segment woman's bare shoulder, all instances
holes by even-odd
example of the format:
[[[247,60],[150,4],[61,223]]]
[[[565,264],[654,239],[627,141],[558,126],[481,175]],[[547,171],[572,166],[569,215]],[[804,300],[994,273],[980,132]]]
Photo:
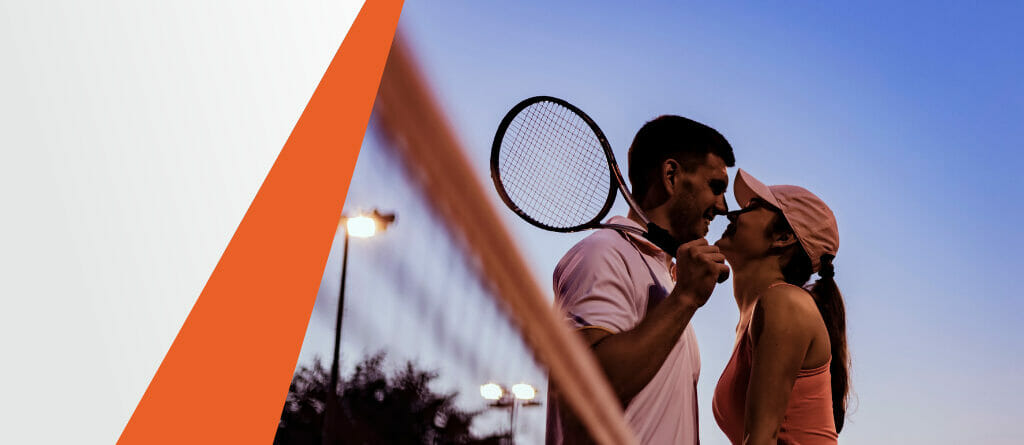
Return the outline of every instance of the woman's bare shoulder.
[[[804,337],[813,333],[819,317],[817,308],[812,297],[809,292],[797,286],[785,284],[772,286],[763,293],[755,305],[751,325],[751,331],[755,339],[766,329],[781,330],[797,337]]]

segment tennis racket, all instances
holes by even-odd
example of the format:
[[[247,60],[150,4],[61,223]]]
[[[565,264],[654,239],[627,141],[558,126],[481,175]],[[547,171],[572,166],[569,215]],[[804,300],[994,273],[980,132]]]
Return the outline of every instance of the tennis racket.
[[[507,206],[527,222],[546,230],[558,232],[574,232],[591,229],[607,228],[639,234],[674,257],[681,243],[666,230],[650,221],[632,197],[624,181],[606,137],[594,121],[578,108],[561,99],[548,96],[537,96],[526,99],[514,106],[501,121],[492,146],[490,162],[492,179],[499,194]],[[622,194],[629,206],[642,220],[646,230],[627,225],[602,223],[616,199],[616,189]],[[724,282],[730,274],[726,270],[718,277],[718,282]]]

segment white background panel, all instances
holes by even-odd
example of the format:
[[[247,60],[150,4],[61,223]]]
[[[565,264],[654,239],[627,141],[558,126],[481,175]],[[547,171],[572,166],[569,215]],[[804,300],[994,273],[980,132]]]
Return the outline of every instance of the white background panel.
[[[0,298],[0,340],[6,363],[0,370],[5,387],[0,413],[6,443],[113,443],[118,437],[360,8],[362,1],[285,2],[265,1],[40,1],[0,1],[0,160]]]

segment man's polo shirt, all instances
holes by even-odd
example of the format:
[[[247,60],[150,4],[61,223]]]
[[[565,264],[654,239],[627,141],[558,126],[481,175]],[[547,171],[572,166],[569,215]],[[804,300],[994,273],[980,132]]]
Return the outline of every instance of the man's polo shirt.
[[[569,250],[556,267],[554,274],[555,304],[574,329],[601,329],[613,334],[633,330],[645,316],[648,309],[666,297],[674,285],[671,271],[672,257],[638,235],[601,228],[582,240]],[[625,419],[642,444],[699,444],[696,385],[700,369],[699,353],[693,326],[687,326],[655,376],[630,402],[625,412]],[[547,444],[561,444],[563,431],[556,391],[549,391]],[[607,223],[641,227],[638,223],[621,216],[614,216]]]

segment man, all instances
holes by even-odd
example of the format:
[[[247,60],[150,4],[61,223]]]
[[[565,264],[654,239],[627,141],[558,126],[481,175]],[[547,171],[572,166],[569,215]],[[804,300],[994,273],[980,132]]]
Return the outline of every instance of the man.
[[[715,129],[679,116],[662,116],[642,126],[629,149],[629,176],[635,200],[651,221],[668,230],[677,239],[684,242],[674,258],[641,237],[609,229],[598,230],[574,246],[561,260],[554,271],[555,302],[594,352],[613,389],[625,409],[625,418],[642,444],[698,444],[696,387],[700,363],[695,335],[688,321],[710,296],[719,274],[728,269],[721,254],[704,239],[712,218],[727,211],[724,196],[728,183],[727,168],[735,164],[731,146]],[[559,404],[556,388],[548,405],[547,444],[587,443],[590,439],[567,407]],[[641,227],[640,219],[631,211],[628,217],[614,216],[608,222]]]

